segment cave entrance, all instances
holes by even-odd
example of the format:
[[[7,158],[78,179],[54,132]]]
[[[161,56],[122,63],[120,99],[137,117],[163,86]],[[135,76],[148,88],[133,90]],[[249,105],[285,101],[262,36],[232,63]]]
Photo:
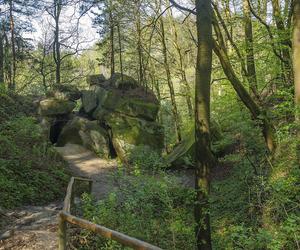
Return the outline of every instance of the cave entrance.
[[[66,124],[68,120],[64,118],[56,118],[52,124],[50,128],[49,139],[52,144],[53,144],[57,143],[59,136],[62,131],[63,128]]]

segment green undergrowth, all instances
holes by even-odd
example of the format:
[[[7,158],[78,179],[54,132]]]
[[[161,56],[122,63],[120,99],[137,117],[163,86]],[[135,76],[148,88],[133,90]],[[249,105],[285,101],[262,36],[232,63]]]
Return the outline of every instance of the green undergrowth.
[[[58,155],[44,137],[36,119],[32,116],[34,113],[32,108],[33,104],[25,98],[7,94],[1,90],[0,97],[0,198],[0,208],[11,208],[24,205],[37,205],[52,201],[63,196],[65,187],[69,177],[65,171],[65,163]]]
[[[257,250],[261,249],[280,250],[290,250],[297,249],[300,233],[299,222],[299,196],[300,192],[299,185],[300,175],[299,166],[292,163],[296,160],[290,155],[283,156],[282,148],[293,150],[295,143],[282,142],[272,163],[262,155],[257,163],[254,156],[246,156],[243,150],[220,159],[220,166],[218,171],[223,171],[222,167],[228,168],[229,173],[222,177],[213,180],[211,195],[211,213],[213,249],[238,249]],[[83,215],[86,219],[145,241],[165,249],[182,249],[193,250],[195,245],[193,215],[194,193],[192,189],[182,186],[181,179],[166,171],[159,162],[159,156],[144,149],[138,149],[131,159],[132,168],[130,171],[123,169],[111,178],[119,188],[112,192],[106,199],[99,202],[94,201],[92,197],[87,195],[83,195]],[[76,248],[81,249],[125,249],[115,242],[106,240],[83,230],[76,241]],[[149,171],[152,162],[155,167]]]

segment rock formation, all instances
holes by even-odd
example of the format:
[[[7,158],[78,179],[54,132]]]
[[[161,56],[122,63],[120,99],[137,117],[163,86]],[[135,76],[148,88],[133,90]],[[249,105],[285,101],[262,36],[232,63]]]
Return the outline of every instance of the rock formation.
[[[50,129],[50,138],[53,143],[57,143],[57,146],[63,146],[68,143],[79,144],[94,151],[102,157],[106,158],[111,157],[115,152],[122,161],[126,162],[128,154],[133,150],[135,146],[144,145],[148,146],[154,150],[161,152],[164,145],[164,134],[162,126],[157,123],[156,120],[159,110],[159,103],[152,91],[141,86],[132,78],[128,76],[116,73],[107,81],[103,75],[95,75],[87,77],[87,81],[90,86],[88,90],[84,90],[78,93],[77,88],[64,86],[56,87],[54,91],[50,94],[50,97],[40,102],[40,114],[43,118],[44,127]],[[81,97],[82,103],[82,107],[77,115],[71,114],[75,107],[75,101]]]

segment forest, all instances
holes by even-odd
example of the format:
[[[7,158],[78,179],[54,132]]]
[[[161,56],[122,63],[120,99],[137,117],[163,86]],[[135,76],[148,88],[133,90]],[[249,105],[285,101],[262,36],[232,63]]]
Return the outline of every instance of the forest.
[[[300,250],[300,0],[0,0],[0,249],[40,249],[119,250],[123,249],[218,250]]]

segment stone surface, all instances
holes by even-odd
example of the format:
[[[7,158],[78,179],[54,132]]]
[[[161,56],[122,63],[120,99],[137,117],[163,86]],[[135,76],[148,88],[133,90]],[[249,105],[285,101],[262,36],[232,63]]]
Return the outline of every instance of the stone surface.
[[[195,158],[195,132],[193,128],[188,134],[179,144],[175,146],[172,152],[166,156],[166,160],[168,164],[174,167],[190,166],[194,166],[195,164],[194,160]],[[214,144],[221,139],[222,136],[220,130],[218,126],[215,122],[212,121],[211,128],[211,136],[212,144]],[[223,147],[212,147],[213,150],[215,155],[218,155],[221,151],[219,150],[223,150]],[[213,149],[218,149],[216,150]]]
[[[62,131],[58,138],[57,146],[64,146],[69,143],[81,145],[95,152],[99,156],[105,158],[110,158],[110,150],[109,139],[107,131],[103,129],[97,121],[91,121],[85,118],[79,117],[75,117],[68,122],[62,130]]]
[[[91,86],[95,85],[100,84],[106,81],[106,79],[104,75],[102,74],[96,74],[98,75],[93,75],[87,76],[87,83]]]
[[[152,149],[161,152],[164,145],[164,132],[162,127],[155,122],[152,122],[137,118],[130,117],[130,116],[115,114],[111,114],[106,117],[107,124],[110,126],[112,133],[112,142],[117,154],[121,160],[126,161],[129,153],[136,146],[143,145],[147,145]]]
[[[90,113],[94,110],[96,109],[97,105],[97,96],[95,92],[90,90],[86,90],[82,91],[82,106],[85,112],[89,114]]]
[[[48,98],[41,101],[40,100],[39,109],[39,114],[42,116],[50,116],[63,115],[68,114],[72,112],[76,105],[75,102],[69,100],[53,98],[52,96],[52,98]]]
[[[53,97],[57,99],[67,100],[74,101],[79,100],[81,97],[81,92],[76,86],[64,84],[61,84],[57,85],[56,84],[48,94],[49,97]]]
[[[120,73],[114,73],[109,81],[110,81],[111,86],[115,87],[116,88],[125,90],[137,88],[138,86],[138,82],[133,78],[124,74],[123,75]]]

